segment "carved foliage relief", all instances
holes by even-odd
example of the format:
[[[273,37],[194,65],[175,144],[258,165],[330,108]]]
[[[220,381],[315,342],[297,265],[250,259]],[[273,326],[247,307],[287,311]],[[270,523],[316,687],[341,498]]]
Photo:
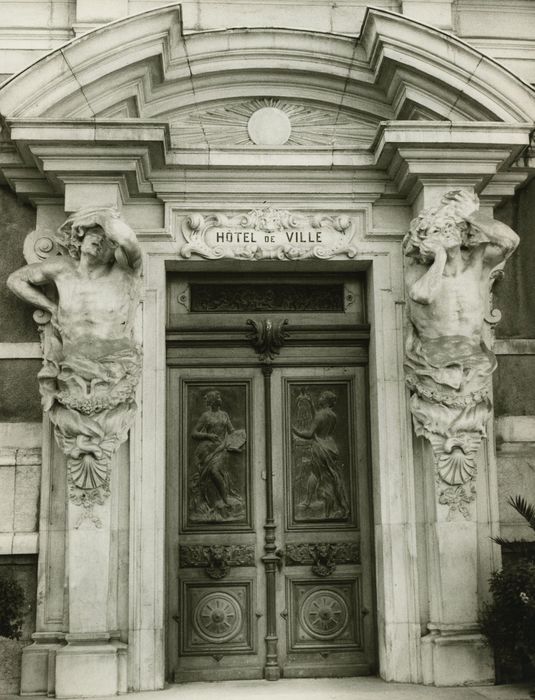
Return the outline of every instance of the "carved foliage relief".
[[[350,437],[353,433],[349,400],[348,384],[340,382],[292,382],[287,383],[288,435],[287,470],[289,522],[297,526],[315,522],[332,523],[352,523],[354,519],[354,505],[352,479],[352,449]]]
[[[182,442],[186,451],[184,462],[187,466],[183,488],[183,512],[187,513],[186,528],[199,528],[226,525],[246,525],[250,518],[250,452],[248,440],[249,432],[249,384],[245,382],[222,383],[188,382],[184,386],[183,428],[185,432]]]
[[[475,498],[476,462],[482,439],[486,437],[486,426],[492,412],[490,377],[496,367],[496,359],[486,343],[492,340],[491,325],[500,318],[491,308],[491,287],[496,275],[518,244],[518,237],[510,228],[479,213],[478,198],[466,191],[456,190],[445,195],[439,207],[425,210],[413,221],[404,242],[404,251],[407,258],[406,276],[408,319],[405,365],[407,384],[411,392],[410,406],[416,435],[425,437],[431,444],[434,457],[439,503],[447,507],[449,519],[458,513],[467,519],[471,517],[471,504]]]

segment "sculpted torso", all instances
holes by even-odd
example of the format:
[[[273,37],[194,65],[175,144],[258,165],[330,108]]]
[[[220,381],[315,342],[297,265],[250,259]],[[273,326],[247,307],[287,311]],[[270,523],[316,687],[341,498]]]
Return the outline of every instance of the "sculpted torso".
[[[138,300],[138,288],[141,269],[141,253],[135,234],[113,209],[79,211],[67,223],[71,256],[67,254],[29,265],[13,273],[8,280],[8,286],[22,299],[50,313],[54,325],[59,331],[65,355],[76,353],[93,357],[104,356],[131,345],[133,319]],[[57,288],[57,304],[39,288],[51,284]]]
[[[480,342],[488,294],[489,275],[494,267],[505,260],[518,245],[518,237],[510,228],[477,212],[477,199],[463,191],[454,191],[446,197],[446,204],[432,216],[425,214],[411,224],[414,228],[410,235],[409,245],[420,254],[413,258],[406,271],[409,317],[420,339],[431,339],[459,336],[468,338],[473,342]]]
[[[55,281],[59,297],[57,312],[57,322],[62,331],[64,346],[77,343],[96,340],[114,343],[131,335],[133,321],[133,300],[138,279],[130,270],[114,266],[104,274],[94,278],[89,278],[81,274],[72,260],[65,260],[64,269],[57,274]]]
[[[409,311],[412,322],[418,330],[420,336],[430,338],[437,338],[443,336],[463,336],[479,339],[481,335],[484,312],[484,294],[486,290],[485,277],[485,272],[481,264],[474,262],[452,276],[443,272],[434,297],[429,303],[420,303],[412,299],[409,293]]]

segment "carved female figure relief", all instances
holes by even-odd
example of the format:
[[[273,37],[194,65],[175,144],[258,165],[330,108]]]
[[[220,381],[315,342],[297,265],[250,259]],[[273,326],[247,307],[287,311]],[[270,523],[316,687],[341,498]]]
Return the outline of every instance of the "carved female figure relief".
[[[239,521],[245,517],[245,502],[244,495],[235,485],[231,474],[232,466],[232,456],[242,451],[246,441],[246,433],[244,429],[235,429],[227,412],[222,409],[223,401],[220,391],[211,389],[203,396],[207,408],[197,420],[190,437],[197,443],[193,455],[194,468],[190,486],[189,508],[191,521],[198,522]]]
[[[492,271],[512,254],[518,245],[519,238],[508,226],[480,214],[477,197],[465,191],[456,190],[445,195],[439,208],[425,210],[412,222],[404,243],[404,252],[408,259],[406,271],[407,305],[409,319],[405,358],[406,380],[412,393],[410,404],[416,434],[427,438],[432,445],[440,488],[439,501],[450,508],[450,515],[457,510],[468,518],[467,505],[474,497],[473,479],[476,473],[476,456],[492,410],[489,379],[496,366],[496,358],[486,344],[484,337],[485,317],[488,309]]]
[[[350,511],[344,476],[344,466],[340,460],[340,451],[335,435],[337,416],[335,409],[337,397],[333,391],[323,390],[319,395],[315,407],[309,392],[302,389],[295,399],[295,423],[292,427],[293,439],[292,462],[292,475],[295,494],[294,506],[297,520],[347,520]]]
[[[38,376],[43,407],[54,425],[56,439],[68,459],[68,475],[71,500],[84,507],[88,518],[99,524],[92,512],[93,505],[102,502],[109,492],[110,462],[113,454],[126,437],[136,409],[135,392],[141,369],[141,348],[133,340],[133,324],[140,293],[141,253],[135,234],[114,209],[89,208],[77,212],[67,220],[54,236],[61,254],[26,266],[14,272],[8,280],[8,286],[19,297],[42,310],[39,322],[42,327],[43,367]]]

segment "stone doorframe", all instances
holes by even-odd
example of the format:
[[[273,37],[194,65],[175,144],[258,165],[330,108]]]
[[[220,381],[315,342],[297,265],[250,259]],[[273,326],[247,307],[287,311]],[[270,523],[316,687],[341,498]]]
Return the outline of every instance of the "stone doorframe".
[[[0,170],[18,195],[32,202],[37,210],[36,256],[46,255],[50,234],[69,213],[87,204],[118,206],[136,231],[144,252],[145,287],[138,329],[145,351],[139,410],[131,438],[129,486],[127,649],[109,629],[99,636],[99,652],[106,656],[111,683],[103,689],[96,662],[93,687],[84,677],[84,695],[162,688],[164,683],[165,373],[166,267],[227,265],[233,270],[255,269],[256,261],[209,261],[201,250],[186,262],[183,221],[189,216],[211,212],[246,213],[268,202],[272,207],[302,214],[345,215],[358,222],[354,252],[334,252],[315,262],[318,271],[342,264],[368,270],[368,312],[371,325],[370,388],[380,675],[388,680],[442,684],[490,680],[492,669],[474,627],[490,570],[498,563],[498,553],[488,540],[497,528],[496,477],[491,440],[481,460],[476,519],[458,526],[459,551],[443,550],[444,517],[435,509],[434,473],[424,446],[413,441],[403,376],[404,289],[400,241],[411,217],[440,198],[445,191],[459,187],[474,189],[489,211],[529,176],[519,157],[528,144],[535,117],[534,91],[495,62],[450,35],[386,11],[368,10],[358,39],[293,30],[231,30],[182,35],[179,5],[154,10],[116,22],[77,38],[14,77],[0,89],[0,109],[6,127],[0,149]],[[39,577],[40,593],[35,644],[26,651],[23,691],[76,695],[68,667],[77,654],[96,654],[95,640],[68,639],[69,599],[78,595],[63,559],[53,553],[58,530],[50,522],[51,482],[62,473],[47,428],[44,441]],[[240,116],[268,106],[277,110],[286,127],[289,120],[294,141],[269,145],[261,134],[243,145],[248,126]],[[460,606],[453,585],[456,575],[470,584]],[[118,589],[102,603],[116,621]],[[57,607],[53,616],[46,605],[53,588]],[[71,586],[63,609],[63,581]],[[116,471],[128,479],[125,465]],[[332,130],[324,136],[330,114]]]

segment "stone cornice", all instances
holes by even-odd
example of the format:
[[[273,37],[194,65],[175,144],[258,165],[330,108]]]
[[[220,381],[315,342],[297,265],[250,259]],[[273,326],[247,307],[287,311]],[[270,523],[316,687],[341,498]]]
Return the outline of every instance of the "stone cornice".
[[[103,26],[58,48],[0,87],[0,107],[9,140],[0,148],[0,171],[15,191],[31,200],[62,195],[69,182],[102,178],[115,179],[124,198],[152,197],[169,189],[194,194],[185,178],[200,169],[242,171],[243,178],[261,185],[271,172],[299,173],[347,171],[353,194],[360,197],[359,173],[372,170],[387,173],[403,196],[412,202],[423,181],[463,171],[467,185],[485,189],[497,174],[506,172],[525,146],[535,117],[534,91],[495,62],[455,37],[388,11],[368,9],[360,38],[283,29],[225,30],[182,35],[179,6],[163,7]],[[279,146],[261,146],[246,140],[247,116],[266,95],[276,95],[277,109],[285,111],[298,140]],[[382,195],[383,185],[370,198]]]

